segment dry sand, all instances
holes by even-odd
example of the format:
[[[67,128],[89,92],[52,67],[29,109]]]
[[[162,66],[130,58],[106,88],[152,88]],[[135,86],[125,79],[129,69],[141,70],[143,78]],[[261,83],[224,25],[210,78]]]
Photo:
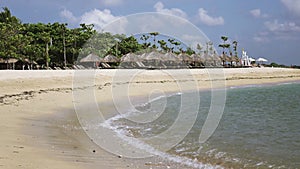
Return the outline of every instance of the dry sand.
[[[80,127],[74,109],[73,102],[72,87],[87,86],[86,79],[78,73],[72,70],[60,71],[14,71],[4,70],[0,72],[0,127],[1,136],[0,139],[0,168],[6,169],[15,168],[99,168],[104,169],[115,168],[183,168],[183,166],[158,158],[144,159],[134,159],[122,158],[103,150],[91,141]],[[221,88],[224,83],[227,87],[234,86],[260,84],[294,81],[300,81],[300,70],[292,69],[268,68],[249,68],[245,69],[233,69],[165,70],[144,70],[140,71],[132,70],[90,70],[89,73],[93,75],[92,88],[95,89],[95,98],[99,105],[101,111],[106,118],[115,115],[113,103],[119,100],[126,99],[128,95],[138,99],[132,99],[133,103],[139,103],[147,101],[149,96],[153,96],[157,93],[182,92],[187,90],[204,89],[210,88],[214,82],[218,82],[214,87]],[[138,73],[133,76],[129,76],[130,73]],[[72,83],[74,77],[76,84]],[[121,93],[126,89],[128,91]]]

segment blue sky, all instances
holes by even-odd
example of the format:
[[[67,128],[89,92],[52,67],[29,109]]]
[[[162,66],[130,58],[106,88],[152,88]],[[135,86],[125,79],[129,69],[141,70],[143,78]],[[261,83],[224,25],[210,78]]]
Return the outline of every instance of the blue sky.
[[[217,47],[221,41],[220,37],[224,35],[228,36],[231,41],[235,40],[238,41],[239,56],[243,47],[247,51],[249,56],[256,58],[261,57],[267,58],[271,62],[282,63],[288,65],[294,64],[300,66],[300,50],[298,50],[300,46],[300,0],[216,0],[126,0],[0,0],[0,6],[9,8],[14,15],[21,19],[23,23],[34,23],[41,22],[45,23],[60,22],[66,22],[72,27],[78,26],[80,22],[93,23],[99,29],[106,24],[118,18],[132,14],[147,12],[157,12],[179,16],[185,18],[204,32],[208,38],[212,41],[219,52],[222,50]]]

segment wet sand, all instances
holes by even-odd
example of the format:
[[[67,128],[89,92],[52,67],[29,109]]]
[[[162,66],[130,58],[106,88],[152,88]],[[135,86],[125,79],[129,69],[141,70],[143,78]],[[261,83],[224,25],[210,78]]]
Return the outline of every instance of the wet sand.
[[[62,71],[8,71],[4,70],[0,72],[0,112],[1,116],[0,121],[1,128],[0,147],[0,168],[106,168],[104,169],[114,168],[184,168],[178,164],[156,157],[148,159],[128,159],[108,152],[102,149],[98,146],[88,137],[80,126],[74,108],[73,87],[77,85],[86,86],[84,78],[80,80],[74,86],[74,81],[78,74],[72,70]],[[210,89],[214,81],[218,81],[214,87],[224,87],[222,84],[226,85],[225,87],[247,85],[278,83],[294,81],[300,81],[300,70],[294,69],[256,68],[249,68],[245,69],[225,69],[221,71],[207,70],[203,69],[197,70],[153,70],[141,71],[133,76],[128,76],[128,72],[136,73],[136,70],[100,70],[89,72],[95,77],[91,87],[95,90],[95,101],[99,104],[100,110],[105,117],[111,117],[117,113],[114,107],[114,102],[128,98],[127,94],[132,98],[133,104],[145,102],[156,93],[160,94],[172,92],[183,92],[188,90],[205,89]],[[118,93],[124,89],[129,91]],[[127,105],[123,105],[125,110]],[[212,75],[215,73],[219,75]]]

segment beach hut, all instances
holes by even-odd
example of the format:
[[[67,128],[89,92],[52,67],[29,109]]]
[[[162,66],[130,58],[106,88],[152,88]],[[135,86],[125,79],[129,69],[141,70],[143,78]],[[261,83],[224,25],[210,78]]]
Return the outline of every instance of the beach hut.
[[[87,67],[92,68],[98,68],[99,64],[99,63],[103,62],[103,59],[98,56],[99,55],[94,54],[90,54],[80,60],[80,63]]]

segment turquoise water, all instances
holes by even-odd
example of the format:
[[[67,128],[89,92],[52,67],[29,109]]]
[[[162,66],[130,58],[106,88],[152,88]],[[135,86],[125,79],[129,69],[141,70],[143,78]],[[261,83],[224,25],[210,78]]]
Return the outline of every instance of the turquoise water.
[[[218,127],[212,136],[203,144],[199,144],[199,136],[211,104],[211,91],[206,91],[200,92],[200,100],[199,112],[196,121],[186,137],[177,145],[167,152],[169,154],[184,158],[189,158],[193,162],[212,163],[214,166],[219,165],[227,168],[231,167],[236,168],[300,168],[300,83],[292,83],[290,84],[280,84],[265,86],[260,86],[244,87],[227,89],[227,95],[224,113]],[[172,125],[177,118],[182,96],[180,93],[166,98],[167,102],[164,110],[157,119],[147,123],[137,123],[124,118],[116,118],[111,125],[117,126],[131,133],[130,137],[145,138],[154,136],[164,132]],[[161,103],[163,98],[159,98],[151,102],[137,107],[138,111],[150,113],[155,111],[151,105]],[[193,106],[195,99],[191,97],[189,103]],[[186,112],[190,111],[187,108]]]

